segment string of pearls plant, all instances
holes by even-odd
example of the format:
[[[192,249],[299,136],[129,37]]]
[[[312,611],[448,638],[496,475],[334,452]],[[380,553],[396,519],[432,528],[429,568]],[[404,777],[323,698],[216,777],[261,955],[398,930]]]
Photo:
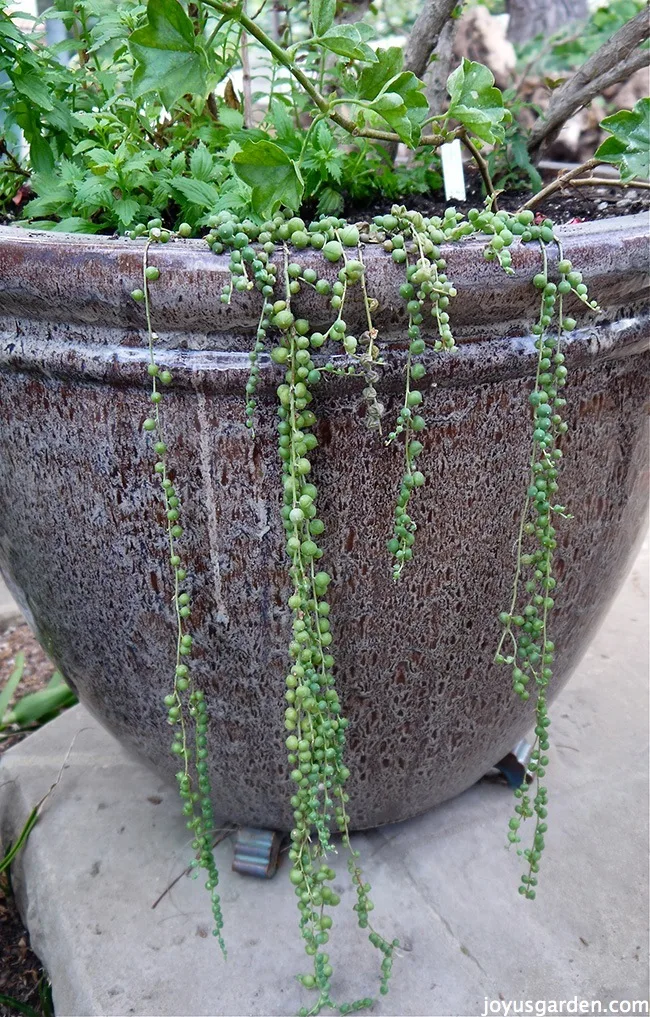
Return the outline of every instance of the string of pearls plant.
[[[260,316],[250,360],[244,411],[247,426],[253,431],[258,408],[256,397],[263,355],[286,369],[277,391],[278,454],[282,465],[281,509],[291,590],[287,605],[293,620],[284,695],[287,758],[293,789],[289,877],[297,897],[300,931],[314,971],[298,977],[303,986],[317,991],[316,1002],[298,1012],[309,1017],[330,1006],[345,1014],[371,1006],[372,997],[338,1005],[331,997],[332,966],[326,948],[339,897],[330,886],[335,874],[329,863],[334,829],[349,852],[348,868],[356,891],[356,921],[382,956],[379,992],[387,993],[396,941],[386,938],[370,925],[371,890],[350,842],[345,748],[347,723],[337,691],[328,592],[331,576],[322,566],[319,540],[327,524],[319,517],[311,457],[316,447],[316,393],[331,374],[365,378],[366,422],[386,445],[402,444],[403,470],[392,524],[387,520],[387,545],[395,580],[400,580],[414,552],[418,525],[415,492],[427,482],[417,463],[426,427],[420,383],[426,376],[428,357],[455,355],[449,309],[456,292],[440,247],[473,236],[485,238],[484,256],[512,274],[510,246],[516,237],[540,247],[542,268],[532,281],[540,296],[540,314],[532,330],[539,357],[530,398],[532,423],[530,468],[521,515],[511,602],[499,617],[503,627],[495,660],[512,668],[514,692],[524,700],[534,695],[536,728],[530,767],[535,786],[521,785],[508,835],[509,842],[519,846],[521,822],[535,819],[531,847],[516,849],[526,862],[519,893],[534,899],[546,825],[548,797],[543,781],[548,763],[549,723],[547,700],[555,649],[548,630],[556,581],[553,571],[557,518],[566,517],[566,508],[556,501],[562,437],[568,427],[562,416],[567,373],[563,345],[576,323],[563,312],[563,300],[571,294],[594,310],[580,274],[564,256],[550,220],[536,223],[532,212],[471,210],[466,217],[449,207],[442,218],[427,218],[398,206],[360,227],[329,216],[307,224],[297,215],[279,213],[261,225],[224,211],[212,218],[206,240],[214,254],[229,256],[230,281],[220,297],[228,305],[243,291],[260,291]],[[177,650],[173,684],[164,701],[173,732],[171,750],[181,763],[177,778],[197,865],[206,870],[216,934],[224,951],[217,871],[212,851],[213,821],[207,763],[207,707],[201,690],[194,688],[191,665],[191,606],[182,556],[181,497],[179,483],[172,484],[161,406],[164,389],[173,381],[156,350],[149,286],[159,278],[159,269],[147,262],[152,243],[166,243],[173,235],[154,219],[129,235],[145,238],[142,286],[131,293],[134,300],[143,302],[149,339],[152,412],[143,426],[151,434],[165,510],[177,627]],[[404,398],[391,431],[382,436],[383,409],[375,385],[381,375],[381,343],[371,318],[377,302],[370,297],[363,251],[370,244],[381,245],[394,262],[404,266],[405,362]],[[305,286],[313,289],[330,308],[331,324],[322,332],[294,313],[293,299]],[[361,286],[368,327],[358,338],[350,333],[344,317],[347,296],[352,287]],[[308,248],[320,252],[324,264],[340,266],[333,283],[299,259]],[[559,251],[558,282],[549,279],[547,247],[555,245]],[[182,224],[177,235],[188,236],[191,228]]]

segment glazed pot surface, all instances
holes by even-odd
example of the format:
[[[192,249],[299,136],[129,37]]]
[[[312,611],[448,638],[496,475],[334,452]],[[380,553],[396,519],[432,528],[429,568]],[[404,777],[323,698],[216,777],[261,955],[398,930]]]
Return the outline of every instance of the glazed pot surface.
[[[529,281],[538,268],[538,252],[514,245],[512,279],[483,260],[480,245],[469,242],[444,252],[458,296],[450,311],[459,353],[426,355],[424,450],[418,462],[428,481],[412,500],[417,528],[414,560],[395,584],[386,548],[404,455],[365,427],[361,383],[337,377],[320,384],[313,406],[319,447],[311,457],[325,531],[323,565],[334,575],[329,593],[339,695],[350,722],[347,755],[352,826],[361,829],[413,816],[464,790],[507,753],[532,724],[533,703],[523,704],[512,692],[510,670],[492,663],[499,636],[498,613],[509,604],[516,541],[530,454],[529,394],[537,356],[529,331],[537,300]],[[141,426],[148,413],[147,354],[142,307],[128,296],[141,279],[142,246],[139,242],[33,234],[0,228],[0,566],[42,643],[94,714],[124,743],[170,777],[175,771],[163,698],[170,688],[175,656],[175,627],[161,502],[152,477],[154,455]],[[162,406],[169,461],[183,505],[184,535],[179,543],[192,591],[193,672],[208,701],[211,775],[217,814],[241,824],[282,828],[292,826],[282,698],[291,628],[275,429],[275,391],[283,372],[263,356],[255,437],[244,427],[245,387],[258,312],[254,296],[236,296],[230,310],[218,302],[228,265],[197,242],[180,242],[149,251],[162,276],[151,288],[153,326],[159,334],[157,361],[175,374]],[[558,496],[573,515],[558,530],[556,606],[550,628],[558,650],[554,693],[568,679],[622,580],[642,531],[646,508],[648,343],[646,223],[643,216],[563,229],[564,247],[604,309],[598,317],[573,309],[580,326],[567,342],[566,435]],[[368,284],[386,360],[376,387],[390,427],[400,406],[405,336],[401,269],[379,251],[367,250]],[[316,324],[328,316],[327,302],[300,294],[297,307]],[[346,316],[350,331],[363,329],[363,307],[355,293]]]

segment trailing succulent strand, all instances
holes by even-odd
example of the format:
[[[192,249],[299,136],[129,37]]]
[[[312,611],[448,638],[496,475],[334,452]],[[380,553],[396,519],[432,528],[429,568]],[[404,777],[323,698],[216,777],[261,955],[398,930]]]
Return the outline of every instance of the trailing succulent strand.
[[[563,301],[569,294],[596,310],[582,279],[564,256],[550,220],[536,221],[534,214],[472,209],[466,217],[449,207],[443,217],[428,218],[395,205],[390,214],[354,226],[330,215],[306,225],[301,217],[286,212],[260,224],[225,211],[211,217],[207,242],[214,253],[228,255],[230,277],[220,297],[228,305],[237,293],[257,289],[262,301],[246,387],[245,425],[254,429],[257,391],[264,354],[286,371],[278,390],[278,452],[282,467],[282,513],[291,590],[288,602],[292,622],[288,672],[285,679],[285,735],[291,781],[293,820],[289,857],[306,954],[313,959],[313,972],[299,976],[300,984],[318,992],[314,1005],[300,1009],[300,1017],[310,1017],[336,1005],[331,998],[332,965],[326,947],[339,897],[329,885],[336,875],[328,863],[335,829],[349,853],[348,866],[355,889],[357,922],[382,955],[380,993],[387,993],[396,941],[385,940],[370,924],[371,892],[350,842],[344,757],[347,725],[336,687],[328,589],[332,576],[321,567],[324,521],[319,517],[311,456],[317,446],[314,392],[331,376],[362,376],[367,426],[380,434],[384,410],[376,391],[383,351],[372,318],[378,302],[369,295],[363,249],[379,244],[406,273],[399,291],[408,317],[404,395],[395,424],[383,444],[402,446],[404,470],[397,497],[392,535],[386,539],[396,581],[412,558],[417,527],[410,497],[427,481],[417,465],[426,426],[420,382],[427,376],[424,356],[456,352],[448,307],[456,294],[440,247],[472,236],[485,239],[484,257],[513,274],[510,247],[516,236],[541,248],[542,268],[532,282],[540,294],[540,315],[532,330],[538,355],[535,379],[530,398],[533,428],[529,475],[517,543],[515,574],[510,608],[499,615],[503,630],[495,660],[512,667],[514,692],[525,701],[535,692],[535,739],[530,764],[534,788],[521,784],[508,841],[518,845],[521,820],[535,817],[532,846],[519,851],[529,865],[521,880],[520,893],[533,899],[546,827],[548,795],[544,783],[549,743],[548,692],[555,652],[548,630],[556,581],[553,571],[557,518],[566,518],[566,509],[556,502],[561,439],[568,427],[562,416],[567,372],[562,344],[577,323],[563,313]],[[210,836],[213,824],[207,768],[207,716],[203,694],[194,688],[187,659],[191,651],[189,594],[180,588],[187,577],[174,543],[182,537],[179,497],[168,474],[160,408],[163,390],[172,376],[157,364],[149,303],[149,283],[158,279],[158,269],[148,264],[149,244],[171,238],[155,219],[132,234],[146,237],[142,287],[131,294],[144,302],[149,338],[153,411],[143,428],[153,433],[166,513],[178,633],[174,687],[165,700],[170,724],[176,728],[171,750],[183,763],[178,779],[198,864],[207,870],[217,936],[223,949],[222,920]],[[294,312],[294,298],[306,287],[323,300],[323,319],[330,313],[331,324],[318,330]],[[354,285],[361,288],[368,329],[358,338],[350,333],[344,316],[347,296]],[[558,283],[549,278],[547,247],[558,248]],[[305,250],[319,251],[326,274],[300,260]],[[337,1005],[343,1015],[371,1006],[372,998]]]
[[[535,819],[531,846],[517,851],[528,865],[521,877],[519,891],[526,899],[533,899],[547,830],[548,792],[543,780],[549,760],[548,689],[553,676],[555,646],[548,633],[549,616],[554,606],[555,577],[553,573],[554,552],[557,546],[555,518],[567,518],[566,507],[555,502],[558,486],[558,467],[563,454],[558,442],[569,428],[561,413],[567,402],[561,393],[566,384],[567,372],[562,346],[565,336],[576,328],[576,320],[563,314],[563,300],[571,293],[593,310],[598,310],[597,302],[589,299],[581,275],[563,255],[561,244],[548,221],[535,227],[532,212],[523,212],[528,221],[524,237],[540,242],[543,268],[532,280],[541,295],[538,323],[532,329],[538,354],[534,385],[529,397],[532,410],[533,425],[529,480],[520,523],[511,606],[499,616],[503,629],[495,661],[512,666],[513,690],[525,703],[530,697],[529,684],[535,695],[535,737],[528,766],[534,785],[533,794],[526,780],[514,791],[518,801],[509,824],[508,841],[513,844],[521,843],[519,832],[522,821]],[[559,254],[557,284],[549,279],[547,245],[556,244]],[[504,646],[512,652],[503,654]]]
[[[226,949],[222,935],[223,919],[220,898],[218,891],[219,877],[212,846],[214,822],[210,781],[208,772],[207,707],[203,690],[195,688],[191,668],[192,638],[189,628],[191,616],[191,598],[186,589],[187,569],[179,552],[178,542],[182,540],[184,531],[181,523],[182,503],[170,474],[161,408],[164,389],[174,381],[171,372],[159,366],[155,351],[157,335],[153,330],[148,286],[160,278],[160,269],[147,263],[151,243],[166,243],[173,234],[161,228],[161,220],[152,220],[149,224],[143,258],[143,284],[131,293],[133,300],[144,303],[149,345],[148,377],[151,383],[151,415],[144,420],[143,429],[154,438],[155,475],[159,478],[165,512],[165,525],[169,554],[168,563],[173,573],[173,600],[176,622],[176,657],[172,690],[164,697],[168,722],[174,730],[170,752],[182,763],[176,777],[188,829],[193,833],[192,848],[197,853],[192,862],[192,869],[204,868],[207,877],[206,888],[210,893],[214,927],[213,932],[225,957]],[[188,236],[192,230],[189,226],[180,225],[179,236]],[[139,229],[136,235],[144,235],[145,230]]]
[[[313,270],[291,260],[286,241],[289,237],[299,250],[307,246],[304,222],[295,216],[289,223],[282,217],[257,231],[249,222],[238,229],[226,212],[216,217],[208,242],[217,253],[229,249],[231,270],[241,279],[240,265],[250,266],[253,284],[261,293],[264,302],[256,341],[272,327],[280,339],[270,352],[273,362],[285,368],[285,379],[278,389],[278,449],[283,471],[283,519],[292,591],[287,603],[292,613],[291,668],[285,680],[285,729],[291,780],[296,785],[291,800],[294,819],[289,856],[292,865],[290,876],[298,901],[301,931],[307,955],[313,958],[313,972],[299,976],[302,986],[319,991],[313,1007],[301,1009],[300,1014],[318,1014],[324,1006],[335,1006],[331,996],[332,965],[325,949],[333,919],[327,910],[338,905],[340,899],[328,884],[336,875],[327,862],[332,848],[331,829],[334,824],[350,853],[349,868],[357,894],[355,909],[360,927],[369,930],[369,940],[382,954],[380,993],[387,992],[395,942],[389,943],[369,925],[370,891],[350,842],[345,783],[349,774],[343,759],[347,721],[342,715],[334,678],[327,589],[332,577],[317,565],[323,553],[317,542],[326,527],[317,514],[317,489],[310,479],[310,453],[317,447],[312,391],[323,378],[311,355],[329,342],[341,344],[345,355],[357,360],[358,340],[347,333],[343,314],[348,287],[361,282],[365,268],[359,259],[347,257],[346,250],[358,249],[360,237],[356,227],[329,226],[327,235],[313,234],[327,261],[344,263],[332,285]],[[305,284],[327,299],[336,316],[325,334],[312,329],[308,320],[294,316],[291,300]],[[349,1013],[371,1006],[372,998],[338,1005],[340,1013]],[[371,304],[367,301],[369,348],[363,355],[371,361],[378,351],[372,345]],[[282,252],[281,270],[269,259],[277,246]],[[324,370],[336,371],[336,365],[329,360]]]

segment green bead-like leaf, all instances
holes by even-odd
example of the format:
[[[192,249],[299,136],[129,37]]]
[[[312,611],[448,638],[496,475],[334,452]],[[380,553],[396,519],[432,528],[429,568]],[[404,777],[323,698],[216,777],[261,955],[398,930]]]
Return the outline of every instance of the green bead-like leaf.
[[[336,0],[311,0],[310,5],[310,13],[313,32],[314,36],[320,36],[329,30],[334,22],[336,10]]]
[[[494,78],[490,70],[482,64],[465,59],[448,78],[447,87],[451,99],[447,116],[458,121],[469,131],[488,144],[493,144],[504,139],[504,125],[510,118],[510,113],[503,107],[503,98],[500,90],[494,86]]]
[[[300,206],[304,189],[303,181],[297,166],[279,146],[269,141],[247,142],[233,157],[233,167],[238,176],[252,188],[252,201],[254,209],[260,216],[271,216],[282,204],[296,211]]]
[[[156,91],[169,109],[179,97],[187,93],[205,96],[208,90],[207,77],[207,58],[199,37],[195,36],[193,23],[177,0],[149,0],[147,7],[148,23],[131,34],[128,44],[138,64],[133,76],[134,96],[139,96],[148,91]]]
[[[595,158],[618,166],[622,180],[627,181],[637,177],[650,178],[650,98],[639,99],[632,110],[622,110],[604,119],[600,125],[612,135],[600,145],[595,154]]]

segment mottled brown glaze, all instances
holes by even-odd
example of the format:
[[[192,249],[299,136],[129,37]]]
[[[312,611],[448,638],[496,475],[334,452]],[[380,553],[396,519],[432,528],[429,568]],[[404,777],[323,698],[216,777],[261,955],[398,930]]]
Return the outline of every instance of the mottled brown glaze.
[[[508,602],[517,522],[526,482],[530,426],[527,398],[535,357],[529,330],[535,300],[529,281],[539,264],[536,250],[514,247],[514,278],[483,260],[480,245],[469,241],[445,253],[458,292],[451,318],[461,349],[457,355],[431,354],[425,396],[429,427],[421,460],[428,482],[413,502],[419,528],[415,560],[396,586],[385,546],[401,471],[401,454],[365,429],[357,381],[327,380],[317,392],[319,449],[312,456],[326,528],[324,561],[334,574],[331,597],[339,686],[349,718],[350,808],[354,827],[362,828],[410,817],[465,789],[507,752],[531,724],[531,709],[513,696],[509,671],[492,663],[498,636],[497,612]],[[128,295],[141,279],[142,245],[121,240],[31,234],[0,228],[0,566],[40,639],[89,707],[120,740],[170,776],[174,770],[162,697],[169,687],[174,655],[174,628],[160,500],[152,482],[153,452],[140,427],[148,411],[143,310]],[[163,403],[170,458],[185,505],[183,551],[189,567],[195,612],[195,675],[209,702],[212,776],[217,813],[243,824],[286,828],[291,822],[283,723],[283,683],[290,626],[276,455],[274,390],[282,373],[264,357],[256,439],[244,428],[244,388],[257,312],[255,295],[238,296],[229,310],[218,301],[227,265],[198,242],[179,242],[150,250],[162,278],[150,288],[161,363],[174,370],[175,382]],[[648,388],[647,224],[643,216],[563,229],[565,252],[581,269],[604,310],[596,320],[575,309],[583,326],[567,344],[569,422],[561,477],[563,497],[575,517],[561,525],[557,601],[552,627],[558,650],[556,690],[568,679],[624,575],[640,534],[646,505],[645,406]],[[403,272],[380,250],[366,250],[370,293],[380,301],[376,321],[389,352],[378,390],[392,420],[398,403],[405,328],[398,288]],[[315,322],[328,318],[324,299],[300,295],[298,305]],[[345,315],[351,329],[363,324],[355,292]]]

